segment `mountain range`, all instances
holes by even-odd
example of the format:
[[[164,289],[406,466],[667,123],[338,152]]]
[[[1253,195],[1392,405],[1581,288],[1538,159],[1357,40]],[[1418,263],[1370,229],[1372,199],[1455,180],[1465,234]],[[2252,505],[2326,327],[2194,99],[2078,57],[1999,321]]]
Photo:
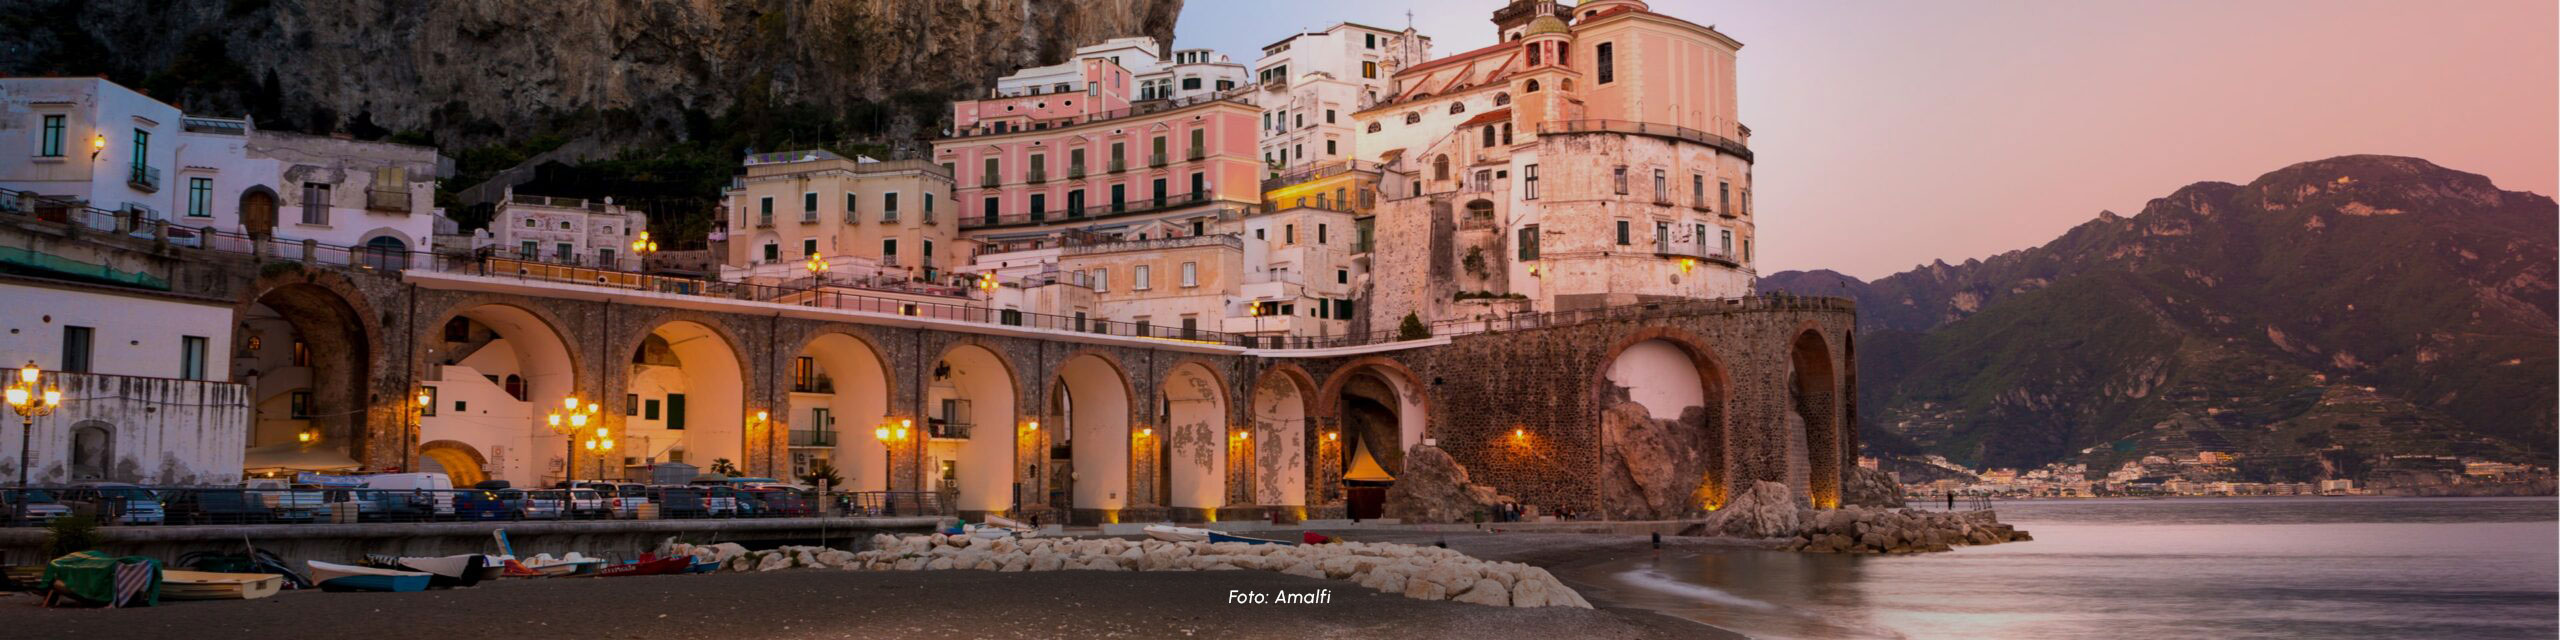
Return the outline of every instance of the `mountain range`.
[[[2276,480],[2325,477],[2340,460],[2395,456],[2457,456],[2551,465],[2555,428],[2555,268],[2560,266],[2560,209],[2549,196],[2500,189],[2488,179],[2414,158],[2364,155],[2305,162],[2267,173],[2248,183],[2198,182],[2151,201],[2133,217],[2104,212],[2044,245],[1953,265],[1941,261],[1869,282],[1830,271],[1781,271],[1760,280],[1762,290],[1851,297],[1859,303],[1860,422],[1872,454],[1934,453],[1973,467],[2033,467],[2055,462],[2111,465],[2143,456],[2213,451],[2240,455],[2242,476]]]

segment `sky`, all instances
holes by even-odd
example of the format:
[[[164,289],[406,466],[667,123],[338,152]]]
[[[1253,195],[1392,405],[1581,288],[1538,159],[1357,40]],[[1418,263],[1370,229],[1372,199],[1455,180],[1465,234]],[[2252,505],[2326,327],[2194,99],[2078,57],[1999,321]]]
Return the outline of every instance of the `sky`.
[[[2503,188],[2552,195],[2560,178],[2560,3],[2544,0],[1903,0],[1656,0],[1652,10],[1707,25],[1740,40],[1740,120],[1753,129],[1760,272],[1827,268],[1870,280],[1938,260],[1956,263],[2043,244],[2106,209],[2132,216],[2148,201],[2200,180],[2243,183],[2293,163],[2360,153],[2408,155],[2488,177]],[[1344,20],[1393,29],[1413,23],[1443,55],[1493,44],[1490,14],[1502,0],[1294,0],[1290,2],[1190,0],[1176,27],[1178,46],[1214,48],[1250,66],[1264,44]]]

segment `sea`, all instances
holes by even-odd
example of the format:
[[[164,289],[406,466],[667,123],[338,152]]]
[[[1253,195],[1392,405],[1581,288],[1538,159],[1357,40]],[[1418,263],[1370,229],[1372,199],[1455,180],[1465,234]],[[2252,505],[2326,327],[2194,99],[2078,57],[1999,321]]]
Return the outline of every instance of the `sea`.
[[[1609,601],[1658,611],[1757,638],[2537,638],[2560,638],[2560,503],[2551,498],[2438,498],[2306,497],[2020,501],[1995,503],[1999,518],[2033,534],[2033,541],[1904,556],[1847,556],[1752,550],[1670,551],[1579,566],[1566,570]]]

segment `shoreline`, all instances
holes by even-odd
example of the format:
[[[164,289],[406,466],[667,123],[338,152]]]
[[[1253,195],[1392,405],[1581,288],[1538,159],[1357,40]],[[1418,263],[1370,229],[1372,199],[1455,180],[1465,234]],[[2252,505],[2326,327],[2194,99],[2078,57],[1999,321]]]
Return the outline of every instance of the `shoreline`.
[[[1743,639],[1750,637],[1738,631],[1636,604],[1616,595],[1628,586],[1596,584],[1586,570],[1592,566],[1654,553],[1649,537],[1588,533],[1495,532],[1489,531],[1436,532],[1413,531],[1409,532],[1371,532],[1360,539],[1366,541],[1430,545],[1445,540],[1449,548],[1489,561],[1519,562],[1543,568],[1577,591],[1597,609],[1634,621],[1677,628],[1690,637]],[[1664,536],[1662,551],[1692,552],[1777,550],[1777,543],[1731,538]]]

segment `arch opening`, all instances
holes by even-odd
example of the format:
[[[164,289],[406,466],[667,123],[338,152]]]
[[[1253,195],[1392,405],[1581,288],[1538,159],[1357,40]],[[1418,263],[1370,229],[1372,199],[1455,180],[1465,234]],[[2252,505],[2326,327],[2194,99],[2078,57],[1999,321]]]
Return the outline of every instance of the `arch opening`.
[[[1669,519],[1694,517],[1722,506],[1725,495],[1725,420],[1726,386],[1713,359],[1692,341],[1652,338],[1626,345],[1605,364],[1600,419],[1603,441],[1602,509],[1611,517],[1622,519]]]
[[[1801,429],[1790,429],[1790,440],[1802,454],[1790,468],[1791,475],[1803,474],[1790,480],[1793,486],[1802,487],[1810,503],[1818,509],[1838,507],[1841,481],[1841,456],[1837,406],[1837,384],[1828,346],[1820,334],[1809,330],[1797,335],[1791,350],[1790,400],[1789,426],[1800,425]]]
[[[1333,473],[1339,479],[1349,515],[1362,519],[1382,517],[1385,491],[1392,486],[1394,477],[1401,475],[1405,451],[1422,440],[1426,419],[1416,383],[1379,365],[1369,364],[1342,373],[1333,400],[1342,454]]]
[[[784,423],[789,426],[790,477],[803,478],[821,467],[834,469],[842,481],[837,490],[886,491],[889,474],[885,446],[872,433],[888,417],[890,392],[885,361],[869,343],[845,333],[826,333],[815,338],[793,359],[788,374],[790,406]]]
[[[642,468],[659,463],[684,463],[706,473],[726,462],[742,472],[751,466],[744,458],[745,386],[743,363],[724,335],[709,326],[691,321],[677,320],[657,325],[630,354],[630,371],[624,391],[626,406],[617,454]]]
[[[252,389],[255,415],[245,467],[282,471],[342,469],[360,466],[372,446],[403,447],[405,442],[370,443],[368,424],[373,376],[368,322],[351,301],[319,283],[297,282],[265,290],[242,311],[231,376]],[[322,455],[293,455],[283,449],[297,449]]]
[[[961,513],[975,515],[1011,512],[1013,495],[1010,485],[1013,475],[1016,386],[1009,366],[992,351],[978,345],[961,345],[946,352],[933,368],[926,391],[927,418],[924,422],[924,471],[928,487],[938,491]]]
[[[566,339],[549,323],[523,307],[485,303],[455,311],[435,334],[421,336],[430,368],[424,384],[434,389],[432,410],[420,412],[420,441],[446,441],[473,452],[480,458],[434,458],[460,487],[467,476],[507,481],[517,486],[534,486],[565,477],[573,439],[551,431],[545,418],[560,400],[577,391],[578,368]],[[619,465],[606,465],[604,478],[620,478]],[[583,469],[580,478],[595,479],[597,469]],[[421,444],[422,465],[431,451]],[[617,397],[606,405],[621,405]]]
[[[1129,387],[1121,370],[1103,358],[1087,354],[1073,357],[1061,364],[1052,383],[1052,400],[1048,416],[1055,424],[1057,441],[1052,447],[1052,507],[1068,513],[1071,523],[1092,524],[1116,521],[1119,512],[1137,501],[1132,496],[1131,458],[1134,449],[1148,446],[1153,436],[1133,439]]]

